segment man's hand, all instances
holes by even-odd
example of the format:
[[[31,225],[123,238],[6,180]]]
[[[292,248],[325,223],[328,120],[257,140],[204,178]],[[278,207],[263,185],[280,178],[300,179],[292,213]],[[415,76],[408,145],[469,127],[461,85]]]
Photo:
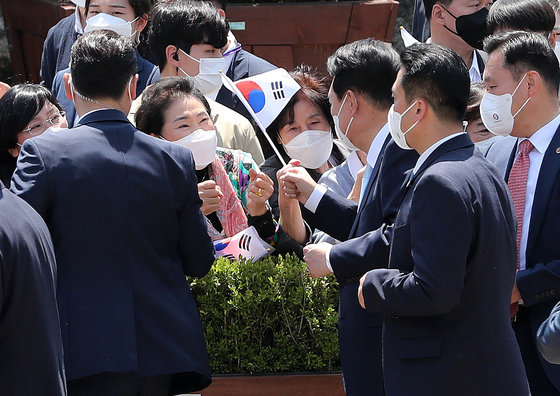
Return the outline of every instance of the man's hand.
[[[210,214],[218,210],[223,194],[220,187],[216,184],[214,180],[207,180],[198,184],[198,190],[199,196],[203,203],[202,202],[201,210],[205,216]]]
[[[365,309],[365,303],[363,295],[363,285],[365,281],[367,273],[361,277],[359,286],[358,291],[358,300],[361,307]]]
[[[287,199],[296,199],[303,204],[306,203],[317,184],[311,177],[305,169],[299,166],[299,160],[291,160],[288,165],[285,166],[277,172],[277,176],[279,183],[279,187],[280,189],[279,194],[284,193]]]
[[[317,244],[311,244],[304,247],[304,260],[307,265],[310,275],[315,278],[325,276],[331,274],[332,272],[328,267],[326,261],[326,257],[330,252],[332,245],[326,242],[322,242]]]
[[[250,180],[247,195],[247,209],[252,217],[263,215],[267,212],[266,202],[272,194],[274,189],[274,185],[270,177],[263,172],[258,172],[250,168],[249,173]]]
[[[514,304],[519,302],[522,298],[516,282],[515,281],[513,288],[511,299],[511,304]]]

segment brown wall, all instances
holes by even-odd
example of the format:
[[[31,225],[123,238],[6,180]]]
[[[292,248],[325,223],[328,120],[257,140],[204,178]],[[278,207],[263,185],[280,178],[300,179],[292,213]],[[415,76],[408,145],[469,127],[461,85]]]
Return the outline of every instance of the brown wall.
[[[390,0],[376,0],[357,2],[271,4],[258,6],[246,5],[230,5],[226,13],[230,22],[244,22],[244,30],[232,30],[241,44],[248,50],[278,66],[289,70],[302,63],[314,66],[323,73],[327,57],[342,44],[362,38],[371,37],[391,43],[398,9],[398,2]],[[15,82],[40,82],[39,70],[43,43],[49,28],[59,20],[73,12],[73,6],[69,5],[60,6],[52,0],[0,0],[5,23],[10,39],[10,53]]]

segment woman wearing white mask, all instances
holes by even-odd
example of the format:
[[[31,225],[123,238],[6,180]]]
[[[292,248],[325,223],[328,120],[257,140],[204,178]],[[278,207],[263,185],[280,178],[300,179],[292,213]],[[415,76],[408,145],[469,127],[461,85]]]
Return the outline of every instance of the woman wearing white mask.
[[[210,115],[210,108],[205,98],[194,86],[192,80],[181,77],[168,77],[146,89],[142,103],[136,114],[136,124],[137,128],[156,137],[188,147],[193,153],[199,185],[199,195],[203,203],[201,209],[208,219],[208,231],[213,240],[219,240],[236,234],[251,225],[255,226],[260,236],[270,242],[276,241],[275,226],[271,214],[265,202],[272,192],[272,183],[265,174],[259,171],[251,156],[239,150],[220,148],[216,146],[216,133]]]
[[[290,100],[283,110],[269,126],[267,132],[277,144],[275,144],[287,163],[291,159],[297,159],[315,181],[318,181],[322,174],[329,169],[338,165],[346,159],[348,152],[338,141],[333,139],[334,126],[328,99],[328,87],[325,80],[321,78],[307,66],[300,66],[290,73],[296,82],[301,86],[301,90]],[[272,180],[274,184],[274,193],[269,200],[274,216],[278,219],[280,215],[278,204],[278,184],[276,173],[283,166],[275,154],[266,160],[261,166],[262,171],[266,173]]]

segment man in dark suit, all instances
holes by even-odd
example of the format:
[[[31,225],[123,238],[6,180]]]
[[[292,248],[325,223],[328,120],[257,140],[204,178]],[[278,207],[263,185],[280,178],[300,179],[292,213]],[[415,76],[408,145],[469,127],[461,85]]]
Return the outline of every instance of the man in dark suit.
[[[56,279],[56,267],[55,256],[49,232],[43,220],[26,202],[10,193],[0,181],[0,369],[0,389],[2,394],[11,395],[38,394],[52,396],[66,395],[62,345],[62,341],[55,295]]]
[[[54,26],[49,29],[47,36],[43,45],[43,50],[41,60],[41,68],[40,73],[42,80],[42,84],[50,90],[52,89],[53,80],[56,74],[61,70],[66,69],[69,65],[71,47],[79,35],[83,34],[83,30],[85,26],[85,19],[86,13],[84,3],[80,6],[81,1],[75,0],[76,8],[74,13],[62,19]]]
[[[136,130],[128,121],[126,115],[134,98],[137,81],[135,49],[130,40],[115,33],[103,30],[84,34],[73,45],[71,75],[66,77],[67,91],[74,99],[81,122],[75,128],[40,136],[23,144],[17,169],[12,180],[12,191],[26,200],[45,220],[52,234],[58,267],[57,298],[60,315],[69,394],[121,395],[126,394],[166,395],[173,392],[184,393],[206,387],[211,381],[207,352],[197,308],[185,276],[205,276],[213,262],[214,251],[200,207],[192,153],[184,147],[155,138]]]
[[[539,354],[535,345],[536,332],[560,297],[560,246],[557,241],[560,230],[557,219],[560,214],[560,111],[558,105],[558,87],[560,82],[558,61],[549,43],[542,34],[514,32],[492,36],[485,44],[489,57],[484,77],[488,92],[481,102],[481,117],[491,132],[512,137],[493,138],[484,148],[487,158],[495,163],[510,187],[516,206],[516,214],[518,218],[518,269],[515,286],[511,297],[512,309],[512,323],[523,357],[532,395],[560,395],[560,366],[547,363]],[[516,171],[523,162],[528,162],[524,174]]]
[[[412,171],[395,221],[392,235],[388,269],[374,269],[361,278],[359,292],[360,303],[370,312],[383,313],[383,369],[386,395],[528,395],[529,391],[520,353],[509,321],[509,301],[515,273],[515,220],[512,203],[506,186],[496,169],[483,157],[463,130],[462,124],[468,100],[470,87],[468,71],[460,57],[448,48],[431,44],[420,44],[407,48],[401,55],[401,68],[393,88],[394,106],[389,115],[390,134],[401,147],[415,150],[421,155]]]
[[[327,66],[333,80],[329,93],[332,114],[337,115],[336,126],[346,144],[354,146],[367,153],[367,180],[362,180],[364,191],[359,208],[355,202],[340,197],[312,181],[302,168],[288,168],[282,178],[289,195],[292,187],[298,191],[297,198],[309,211],[306,218],[315,227],[344,242],[337,245],[322,243],[306,247],[306,262],[312,276],[321,276],[334,273],[340,285],[339,310],[339,342],[344,383],[347,395],[383,394],[383,385],[381,358],[381,315],[366,313],[359,305],[357,298],[358,278],[372,268],[387,266],[388,246],[382,238],[378,238],[375,260],[363,260],[370,247],[364,240],[372,235],[378,237],[384,233],[376,230],[385,222],[391,223],[400,202],[399,192],[405,178],[405,171],[413,167],[417,157],[415,152],[403,150],[391,143],[387,123],[387,114],[392,102],[391,87],[399,68],[398,54],[385,43],[371,39],[364,39],[342,46],[329,58]],[[289,220],[283,217],[283,226]]]

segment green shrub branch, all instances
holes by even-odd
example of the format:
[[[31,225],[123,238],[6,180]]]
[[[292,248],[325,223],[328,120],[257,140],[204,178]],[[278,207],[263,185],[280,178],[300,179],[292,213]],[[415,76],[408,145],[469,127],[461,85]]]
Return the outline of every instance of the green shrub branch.
[[[198,303],[208,347],[213,374],[248,374],[290,372],[331,371],[340,369],[338,350],[337,320],[338,286],[334,277],[314,279],[309,276],[305,264],[295,256],[268,257],[255,262],[242,260],[233,262],[223,259],[217,260],[205,278],[191,280],[192,289]]]

